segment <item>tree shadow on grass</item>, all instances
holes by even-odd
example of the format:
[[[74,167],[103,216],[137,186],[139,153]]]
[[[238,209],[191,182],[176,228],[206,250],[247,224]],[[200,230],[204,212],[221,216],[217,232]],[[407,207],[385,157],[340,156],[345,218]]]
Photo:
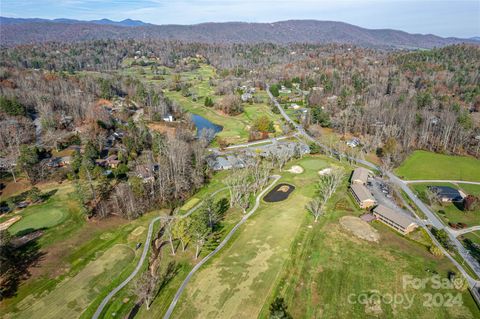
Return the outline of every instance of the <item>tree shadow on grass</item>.
[[[137,302],[132,309],[128,315],[127,319],[133,319],[138,313],[140,309],[142,304],[144,303],[142,302]]]
[[[57,193],[58,189],[53,189],[53,190],[46,192],[41,195],[41,198],[42,202],[46,201],[51,197]]]
[[[465,239],[464,240],[465,246],[470,253],[472,257],[478,261],[476,262],[480,262],[480,247],[471,240],[467,238]]]
[[[46,253],[40,251],[40,247],[36,239],[30,241],[19,247],[15,247],[11,242],[11,238],[3,235],[2,236],[3,243],[1,243],[1,255],[0,292],[0,300],[16,296],[20,282],[30,277],[30,268],[36,266],[45,254]]]

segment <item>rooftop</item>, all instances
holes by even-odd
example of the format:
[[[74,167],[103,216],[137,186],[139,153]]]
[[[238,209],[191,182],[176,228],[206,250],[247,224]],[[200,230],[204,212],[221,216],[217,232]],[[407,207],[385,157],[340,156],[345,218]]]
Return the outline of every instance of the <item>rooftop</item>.
[[[410,217],[403,213],[395,211],[383,205],[379,205],[373,209],[374,212],[399,225],[404,228],[408,228],[412,223],[414,223],[412,219]]]
[[[354,181],[361,181],[362,183],[366,183],[368,178],[369,172],[368,170],[362,167],[357,167],[353,172],[351,180]]]
[[[375,200],[373,196],[368,189],[364,186],[360,184],[351,184],[350,186],[353,191],[356,195],[360,201],[370,200],[374,201]]]
[[[461,194],[457,189],[447,186],[428,186],[428,189],[437,194],[439,197],[454,201],[461,201],[463,198]]]

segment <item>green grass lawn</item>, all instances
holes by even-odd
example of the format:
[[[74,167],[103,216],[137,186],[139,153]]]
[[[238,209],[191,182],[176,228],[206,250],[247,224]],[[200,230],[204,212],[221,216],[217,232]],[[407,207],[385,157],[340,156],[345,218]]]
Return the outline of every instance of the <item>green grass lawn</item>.
[[[20,302],[17,306],[18,312],[15,317],[18,318],[78,318],[85,310],[96,296],[115,279],[121,274],[124,269],[130,265],[135,256],[135,252],[132,248],[125,245],[115,245],[90,263],[77,274],[71,278],[67,278],[58,285],[51,292],[45,291],[39,296],[31,295]]]
[[[259,317],[268,319],[268,305],[277,296],[284,297],[293,318],[478,318],[480,312],[468,291],[446,290],[437,290],[428,285],[425,289],[403,289],[403,275],[410,275],[416,278],[429,278],[435,271],[443,278],[447,277],[447,272],[456,268],[445,258],[434,258],[423,244],[429,244],[428,238],[418,232],[407,239],[379,222],[372,223],[381,236],[379,243],[367,242],[354,237],[340,226],[338,219],[342,216],[359,214],[335,209],[315,225],[310,217],[305,220],[298,235],[291,246],[291,255],[287,263]],[[400,294],[406,294],[415,301],[408,309],[406,303],[395,306],[385,303],[378,305],[373,304],[367,305],[359,303],[357,298],[362,294],[368,296],[375,294],[381,296]],[[425,293],[434,293],[460,295],[462,305],[450,307],[445,306],[431,307],[424,307]],[[305,227],[313,224],[313,228]]]
[[[468,233],[461,236],[463,238],[461,239],[466,238],[470,239],[470,240],[478,245],[480,245],[480,231],[474,231],[469,233]]]
[[[372,317],[425,318],[475,318],[480,314],[468,292],[442,290],[441,293],[459,293],[464,305],[431,309],[423,306],[424,293],[437,292],[429,288],[402,291],[401,282],[402,275],[412,275],[421,279],[436,271],[443,279],[454,266],[445,258],[435,258],[427,251],[431,241],[423,232],[417,231],[407,238],[400,235],[378,222],[372,224],[381,234],[381,243],[367,243],[353,237],[340,227],[337,219],[346,214],[361,214],[344,191],[338,192],[332,201],[328,215],[315,225],[303,207],[314,192],[314,182],[318,177],[318,171],[328,165],[328,161],[317,157],[308,157],[291,163],[301,165],[306,171],[302,174],[296,175],[283,171],[281,182],[288,182],[298,187],[285,202],[264,204],[259,209],[234,237],[228,246],[195,274],[181,298],[174,313],[174,318],[268,318],[268,306],[277,294],[285,297],[294,318],[368,318]],[[380,314],[373,315],[362,305],[353,305],[348,303],[349,294],[369,293],[378,289],[381,294],[404,292],[415,297],[412,307],[406,310],[382,305]]]
[[[322,158],[315,158],[309,157],[290,163],[300,165],[305,168],[305,172],[299,175],[286,172],[282,172],[283,177],[279,182],[287,182],[297,187],[286,201],[275,203],[268,203],[262,202],[261,206],[233,238],[231,244],[227,245],[219,254],[197,273],[187,287],[174,313],[175,318],[252,318],[258,315],[265,303],[266,299],[283,267],[289,255],[289,251],[293,240],[299,231],[306,214],[303,208],[314,191],[314,182],[318,177],[318,170],[328,166],[328,162]]]
[[[443,220],[445,224],[452,223],[465,223],[469,227],[477,225],[480,225],[480,210],[466,212],[466,211],[461,210],[459,204],[449,203],[434,203],[436,204],[430,205],[432,210]],[[474,185],[466,184],[456,185],[449,183],[412,183],[410,186],[421,200],[428,205],[428,201],[425,195],[425,192],[428,186],[447,186],[462,190],[468,194],[474,194],[480,189],[480,185]]]
[[[67,208],[54,199],[50,199],[45,203],[36,205],[25,208],[21,213],[22,219],[13,225],[8,229],[11,234],[16,235],[23,232],[49,228],[57,225],[67,218]]]
[[[8,215],[20,214],[23,218],[9,229],[14,234],[27,229],[44,229],[44,233],[37,241],[43,256],[35,267],[30,270],[30,276],[19,285],[16,296],[2,301],[1,310],[5,318],[78,318],[83,313],[89,313],[93,303],[98,302],[116,285],[127,276],[135,266],[133,259],[138,257],[140,251],[133,252],[137,242],[143,242],[149,222],[157,212],[150,213],[134,221],[129,222],[117,217],[112,217],[105,220],[87,222],[82,214],[72,193],[73,187],[68,182],[53,188],[56,192],[44,203],[32,205],[21,211]],[[41,191],[53,190],[49,188]]]
[[[470,194],[476,196],[480,196],[480,185],[459,183],[459,187],[467,194]]]
[[[175,262],[177,267],[175,275],[159,292],[148,312],[144,306],[141,306],[135,318],[161,318],[167,309],[176,291],[186,276],[193,267],[195,263],[194,256],[194,245],[188,245],[186,251],[182,253],[179,241],[174,241],[178,251],[175,256],[171,255],[170,247],[165,246],[162,250],[160,256],[161,264],[165,268],[169,262]],[[126,317],[138,301],[136,296],[132,293],[134,280],[129,285],[120,291],[107,306],[104,312],[104,317]],[[231,229],[242,217],[241,212],[237,209],[230,209],[225,215],[219,228],[203,247],[199,259],[211,252]],[[186,212],[187,208],[196,204],[202,200],[208,195],[225,186],[222,181],[229,173],[228,171],[216,172],[210,182],[201,189],[188,200],[179,212],[181,214]],[[87,311],[83,313],[82,318],[89,318],[100,301],[99,296],[94,303],[92,303]],[[216,201],[222,198],[228,197],[228,191],[221,191],[215,197]]]
[[[436,179],[455,180],[480,181],[480,160],[470,157],[454,156],[439,154],[419,150],[413,152],[395,171],[397,175],[405,179],[409,179],[413,180],[418,179]]]

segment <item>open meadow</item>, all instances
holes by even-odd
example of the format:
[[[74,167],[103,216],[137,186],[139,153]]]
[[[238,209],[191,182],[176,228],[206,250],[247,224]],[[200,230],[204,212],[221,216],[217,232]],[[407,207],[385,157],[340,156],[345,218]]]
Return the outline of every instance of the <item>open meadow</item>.
[[[405,179],[410,180],[432,179],[449,180],[480,181],[480,160],[470,157],[445,155],[425,151],[417,150],[412,153],[395,171],[398,176]]]

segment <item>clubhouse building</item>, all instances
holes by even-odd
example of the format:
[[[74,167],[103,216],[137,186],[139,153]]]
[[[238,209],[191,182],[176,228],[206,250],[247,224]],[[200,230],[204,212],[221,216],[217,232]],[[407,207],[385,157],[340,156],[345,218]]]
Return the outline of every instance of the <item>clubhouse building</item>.
[[[373,196],[369,190],[363,185],[359,184],[351,184],[350,187],[350,191],[353,197],[359,206],[359,207],[363,209],[367,209],[373,206],[377,203],[376,202]]]
[[[409,233],[419,226],[409,217],[405,214],[393,210],[385,206],[380,204],[372,210],[373,214],[376,218],[397,231],[405,235]]]
[[[354,169],[351,179],[350,191],[353,197],[359,206],[363,209],[367,209],[372,206],[376,205],[376,201],[371,193],[365,185],[366,185],[370,172],[366,169],[362,167]]]
[[[362,167],[359,167],[354,170],[351,178],[351,182],[352,184],[356,184],[365,185],[367,182],[370,172],[370,171]]]

